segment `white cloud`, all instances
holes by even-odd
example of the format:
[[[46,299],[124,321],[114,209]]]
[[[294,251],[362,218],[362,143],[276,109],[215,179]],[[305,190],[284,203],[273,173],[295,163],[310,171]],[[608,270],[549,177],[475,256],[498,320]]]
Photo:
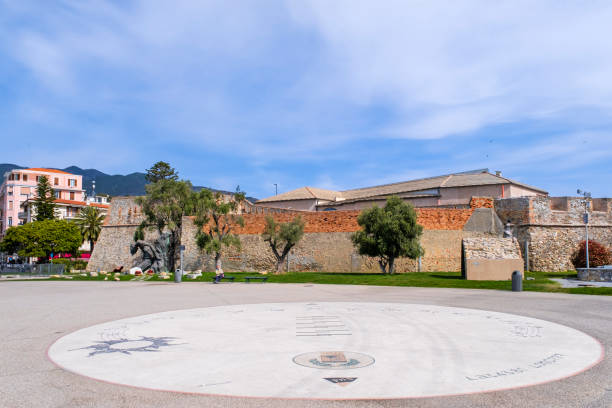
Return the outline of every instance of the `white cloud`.
[[[10,107],[23,127],[40,126],[26,133],[44,140],[50,132],[72,138],[55,157],[73,163],[71,156],[90,163],[105,154],[103,161],[113,166],[135,162],[131,169],[141,169],[159,155],[195,162],[236,155],[262,172],[249,176],[262,186],[277,182],[287,186],[318,183],[323,186],[355,187],[477,167],[518,168],[530,162],[534,169],[544,163],[567,168],[567,161],[554,163],[565,155],[586,154],[598,162],[610,151],[610,139],[599,138],[595,150],[588,151],[565,140],[560,147],[547,149],[545,136],[502,146],[499,152],[484,145],[465,153],[446,150],[438,159],[436,142],[461,150],[451,142],[502,124],[534,126],[561,128],[560,134],[587,132],[595,121],[609,127],[612,116],[612,54],[610,50],[612,3],[605,1],[578,2],[538,1],[430,1],[300,0],[280,2],[242,1],[239,6],[232,2],[143,0],[120,2],[89,0],[74,2],[0,2],[0,53],[32,74],[22,77]],[[427,156],[416,164],[427,169],[410,170],[416,158],[394,163],[369,163],[399,149],[409,150],[417,143]],[[306,162],[319,165],[312,175],[293,174],[287,167]],[[216,180],[220,184],[234,184],[241,176]],[[295,184],[298,177],[311,177],[311,182]],[[92,141],[104,150],[91,150]],[[187,152],[196,158],[182,159]],[[562,130],[568,122],[574,129]]]
[[[318,31],[326,47],[324,66],[328,76],[323,83],[357,103],[390,102],[399,110],[400,118],[394,128],[405,129],[404,138],[436,138],[475,130],[498,123],[516,122],[545,114],[552,115],[572,107],[587,106],[609,109],[612,105],[612,82],[605,80],[605,72],[612,72],[612,55],[610,51],[612,4],[608,2],[507,1],[503,2],[473,1],[452,2],[442,1],[336,1],[315,0],[308,2],[294,2],[294,14],[301,23]]]

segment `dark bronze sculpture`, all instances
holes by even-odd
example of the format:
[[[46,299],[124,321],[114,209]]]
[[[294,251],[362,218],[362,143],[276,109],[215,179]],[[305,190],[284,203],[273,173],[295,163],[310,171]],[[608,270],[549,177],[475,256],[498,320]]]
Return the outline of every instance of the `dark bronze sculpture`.
[[[162,233],[155,241],[151,242],[139,240],[130,245],[130,254],[135,255],[140,248],[142,255],[142,259],[136,262],[134,266],[142,269],[142,271],[146,271],[150,269],[157,273],[168,270],[168,251],[169,233]]]

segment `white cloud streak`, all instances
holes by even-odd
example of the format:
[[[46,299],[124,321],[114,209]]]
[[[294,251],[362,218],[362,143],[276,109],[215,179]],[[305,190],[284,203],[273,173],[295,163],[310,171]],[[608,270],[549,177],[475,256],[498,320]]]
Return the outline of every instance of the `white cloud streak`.
[[[154,146],[179,145],[198,153],[209,152],[239,155],[262,167],[274,161],[324,162],[354,155],[353,144],[416,139],[425,142],[479,133],[497,125],[526,123],[563,124],[577,111],[594,111],[599,121],[609,123],[612,118],[612,65],[611,40],[612,3],[607,1],[573,2],[543,1],[429,1],[301,0],[282,2],[243,1],[239,2],[142,0],[129,2],[91,1],[46,3],[43,11],[39,2],[2,2],[4,16],[0,18],[0,49],[32,75],[34,93],[19,95],[11,108],[18,117],[80,135],[72,151],[82,157],[94,158],[99,152],[86,153],[85,145],[105,134],[108,155],[124,160],[126,147],[136,152],[143,141]],[[528,141],[527,145],[498,162],[508,167],[534,156],[530,151],[557,158],[559,150],[546,150],[544,142]],[[606,136],[601,136],[599,153],[592,153],[593,160],[601,160],[610,143]],[[564,154],[581,153],[581,148],[568,142],[562,149]],[[371,123],[372,110],[381,108],[387,116]],[[326,186],[336,185],[327,178],[328,168],[318,178]],[[131,123],[142,121],[141,135],[134,135]],[[143,161],[152,151],[145,148],[135,159]],[[572,125],[590,129],[577,118]],[[82,116],[95,123],[92,129]]]

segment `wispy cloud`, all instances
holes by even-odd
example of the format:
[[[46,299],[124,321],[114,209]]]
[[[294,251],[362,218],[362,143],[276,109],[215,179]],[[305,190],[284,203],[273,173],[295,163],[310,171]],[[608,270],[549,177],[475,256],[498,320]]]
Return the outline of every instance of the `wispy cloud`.
[[[271,183],[348,188],[477,167],[509,169],[533,184],[549,182],[555,172],[601,172],[610,151],[612,126],[612,55],[610,49],[612,6],[608,1],[579,2],[473,1],[457,2],[326,0],[228,3],[216,1],[167,2],[162,0],[49,2],[0,1],[0,74],[0,119],[5,119],[3,133],[12,135],[6,147],[15,162],[37,160],[56,166],[75,164],[114,172],[142,170],[158,159],[170,160],[197,184],[219,183],[216,187],[233,189],[237,183],[255,194],[268,195]],[[591,135],[589,146],[571,141],[578,135]],[[561,159],[574,156],[589,156],[589,161]],[[612,193],[601,178],[598,182],[602,192]],[[43,149],[25,149],[21,140]],[[507,129],[522,128],[514,137]]]

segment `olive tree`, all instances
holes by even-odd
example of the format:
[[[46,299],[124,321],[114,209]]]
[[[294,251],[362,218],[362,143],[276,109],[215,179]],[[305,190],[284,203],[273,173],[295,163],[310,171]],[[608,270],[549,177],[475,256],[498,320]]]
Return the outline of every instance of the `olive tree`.
[[[399,257],[407,257],[411,259],[416,259],[424,253],[419,241],[423,231],[423,227],[417,223],[417,215],[412,205],[405,202],[397,196],[392,196],[387,199],[386,205],[382,208],[376,206],[363,210],[358,218],[358,224],[363,228],[352,236],[353,244],[357,247],[359,254],[377,258],[382,274],[393,274],[395,260]]]
[[[304,223],[300,216],[294,218],[291,222],[281,223],[277,223],[272,216],[266,216],[266,228],[262,234],[263,240],[269,244],[276,259],[276,273],[280,273],[286,258],[291,250],[301,239],[304,233]]]
[[[226,196],[218,192],[214,193],[207,189],[203,189],[194,195],[194,211],[195,217],[194,224],[198,227],[195,236],[197,246],[201,251],[215,256],[215,265],[216,269],[221,269],[221,258],[223,249],[233,247],[240,250],[241,244],[238,236],[231,231],[235,225],[244,226],[244,219],[237,214],[241,204],[245,199],[245,194],[239,191],[230,196]]]
[[[176,253],[180,245],[183,216],[192,215],[193,211],[193,195],[192,186],[189,181],[178,181],[171,179],[161,179],[145,186],[146,195],[142,197],[138,197],[136,201],[141,206],[144,219],[134,234],[134,241],[144,239],[144,229],[151,229],[156,230],[160,234],[166,231],[170,233],[170,241],[168,247],[168,265],[166,265],[169,270],[173,270],[175,263]]]

